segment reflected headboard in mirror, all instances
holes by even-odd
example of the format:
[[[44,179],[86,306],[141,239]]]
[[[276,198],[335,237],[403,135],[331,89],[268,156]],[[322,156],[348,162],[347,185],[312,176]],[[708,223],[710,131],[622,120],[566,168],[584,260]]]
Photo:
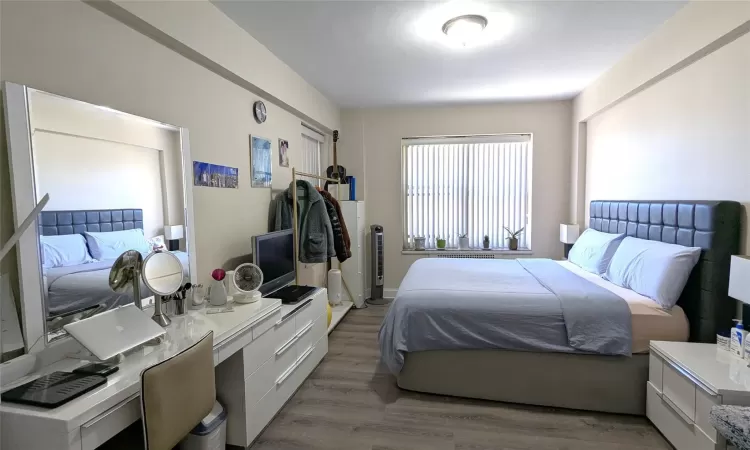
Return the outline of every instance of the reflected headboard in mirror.
[[[82,210],[60,211],[41,211],[38,223],[39,234],[44,236],[74,234],[86,232],[107,232],[134,229],[143,229],[143,209],[110,209],[108,210]]]

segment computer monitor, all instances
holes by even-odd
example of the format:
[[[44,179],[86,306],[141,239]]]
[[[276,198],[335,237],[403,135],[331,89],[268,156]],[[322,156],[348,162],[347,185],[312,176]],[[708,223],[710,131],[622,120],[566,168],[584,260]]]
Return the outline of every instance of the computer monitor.
[[[253,252],[254,262],[263,272],[264,281],[259,290],[264,296],[277,290],[294,281],[296,277],[296,266],[294,262],[294,243],[293,230],[289,229],[265,234],[253,237]]]

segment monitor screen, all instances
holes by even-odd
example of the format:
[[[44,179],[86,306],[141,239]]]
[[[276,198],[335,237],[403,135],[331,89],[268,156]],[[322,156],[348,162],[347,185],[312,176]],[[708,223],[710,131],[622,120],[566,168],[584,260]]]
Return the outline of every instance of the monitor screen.
[[[260,268],[263,273],[263,284],[259,290],[264,294],[274,291],[280,288],[294,280],[295,274],[293,236],[292,230],[284,230],[284,231],[269,233],[255,237],[254,256],[255,264]]]

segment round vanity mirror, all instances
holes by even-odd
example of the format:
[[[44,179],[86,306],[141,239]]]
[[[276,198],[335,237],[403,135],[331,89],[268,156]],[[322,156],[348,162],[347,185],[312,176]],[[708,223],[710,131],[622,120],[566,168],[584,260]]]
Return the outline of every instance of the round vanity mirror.
[[[174,254],[166,252],[157,252],[151,254],[143,261],[142,276],[144,282],[149,289],[154,293],[163,296],[170,295],[174,293],[181,287],[183,279],[183,267],[181,262]]]

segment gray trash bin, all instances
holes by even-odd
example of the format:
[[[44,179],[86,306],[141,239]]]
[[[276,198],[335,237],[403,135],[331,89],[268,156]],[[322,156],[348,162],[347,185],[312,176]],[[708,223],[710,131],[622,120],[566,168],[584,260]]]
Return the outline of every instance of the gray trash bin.
[[[226,411],[217,400],[212,410],[190,433],[180,444],[180,450],[224,450],[226,446]]]

